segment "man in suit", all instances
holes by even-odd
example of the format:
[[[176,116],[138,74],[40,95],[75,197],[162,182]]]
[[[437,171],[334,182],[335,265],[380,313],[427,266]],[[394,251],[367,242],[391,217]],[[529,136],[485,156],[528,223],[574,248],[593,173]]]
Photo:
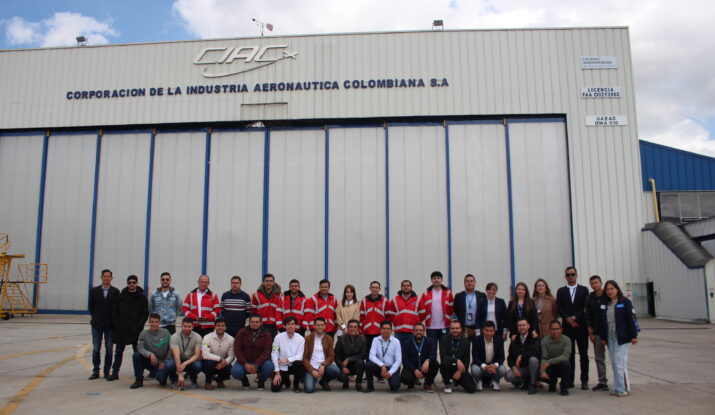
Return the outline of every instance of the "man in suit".
[[[486,321],[482,329],[482,335],[472,338],[472,360],[471,373],[477,383],[477,391],[481,391],[483,382],[491,382],[493,390],[497,391],[501,390],[499,383],[500,379],[506,374],[506,368],[504,365],[504,345],[501,336],[495,336],[496,330],[495,324],[491,321]]]
[[[560,315],[563,320],[563,334],[567,336],[571,341],[571,352],[569,360],[571,368],[571,375],[569,387],[574,387],[573,382],[575,378],[575,357],[576,345],[578,348],[580,363],[580,376],[583,390],[588,390],[588,372],[589,368],[588,353],[588,343],[589,339],[585,316],[585,312],[586,300],[589,294],[588,289],[584,286],[577,284],[578,274],[575,267],[570,266],[565,269],[565,276],[567,285],[558,289],[557,294],[557,307]]]
[[[106,269],[101,271],[101,278],[102,284],[93,288],[90,294],[88,306],[91,317],[91,328],[93,347],[92,359],[93,363],[93,369],[89,380],[93,380],[99,378],[99,372],[101,360],[101,351],[102,339],[104,339],[105,347],[104,378],[109,380],[111,376],[112,358],[113,347],[112,332],[113,325],[112,316],[112,312],[114,304],[120,293],[118,289],[110,284],[113,278],[111,270]]]
[[[486,317],[487,311],[487,298],[485,294],[476,290],[476,278],[471,274],[467,274],[464,278],[464,286],[465,290],[455,295],[454,300],[454,312],[461,324],[466,337],[471,340],[476,336],[480,335],[482,323]]]

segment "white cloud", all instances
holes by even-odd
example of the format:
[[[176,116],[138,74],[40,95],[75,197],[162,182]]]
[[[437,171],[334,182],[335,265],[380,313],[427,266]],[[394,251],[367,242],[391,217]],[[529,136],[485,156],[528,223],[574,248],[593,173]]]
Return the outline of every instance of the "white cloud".
[[[601,26],[629,26],[630,31],[640,138],[654,140],[667,138],[668,144],[694,151],[707,151],[708,141],[715,140],[715,132],[710,132],[702,126],[706,121],[715,119],[715,80],[712,76],[715,60],[712,41],[715,37],[715,2],[708,0],[690,0],[677,4],[667,0],[603,0],[596,2],[589,0],[424,0],[373,0],[351,1],[285,0],[263,1],[231,0],[174,0],[173,9],[190,33],[202,38],[258,36],[259,30],[250,18],[254,18],[274,24],[274,35],[319,33],[430,29],[433,19],[443,19],[446,29],[475,28]]]
[[[109,43],[107,36],[114,36],[118,33],[113,29],[111,21],[100,21],[92,17],[70,12],[55,12],[53,16],[40,22],[29,22],[19,17],[12,17],[7,23],[6,36],[10,44],[15,45],[37,46],[44,47],[67,46],[76,44],[75,38],[81,35],[87,38],[89,44],[105,44]]]
[[[40,25],[37,23],[29,22],[19,17],[12,17],[6,24],[6,37],[11,45],[18,45],[35,43],[40,39],[39,32]]]

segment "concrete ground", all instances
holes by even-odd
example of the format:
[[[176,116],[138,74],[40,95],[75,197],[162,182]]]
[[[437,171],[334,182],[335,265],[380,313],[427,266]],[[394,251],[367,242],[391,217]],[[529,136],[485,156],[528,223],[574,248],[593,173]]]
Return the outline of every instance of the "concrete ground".
[[[404,388],[397,394],[387,393],[385,384],[376,384],[376,391],[370,394],[339,390],[339,385],[334,383],[332,392],[316,391],[313,395],[237,389],[238,381],[227,381],[227,389],[210,391],[199,389],[181,392],[159,387],[155,381],[146,382],[146,386],[137,390],[129,390],[132,375],[130,347],[126,353],[119,382],[108,382],[103,379],[87,381],[91,368],[91,338],[87,316],[37,315],[0,322],[0,414],[66,414],[99,413],[114,414],[195,413],[199,411],[215,413],[310,414],[359,414],[370,413],[397,414],[481,413],[620,414],[674,413],[691,415],[715,413],[715,326],[678,323],[651,319],[640,319],[642,330],[639,344],[631,348],[629,360],[632,389],[631,397],[615,398],[604,392],[573,390],[570,396],[564,397],[542,390],[531,397],[523,391],[512,390],[502,381],[502,392],[487,390],[470,396],[457,388],[451,396],[441,393],[442,384],[438,376],[439,393],[427,394],[420,390],[408,393]],[[595,365],[591,358],[591,379],[595,378]]]

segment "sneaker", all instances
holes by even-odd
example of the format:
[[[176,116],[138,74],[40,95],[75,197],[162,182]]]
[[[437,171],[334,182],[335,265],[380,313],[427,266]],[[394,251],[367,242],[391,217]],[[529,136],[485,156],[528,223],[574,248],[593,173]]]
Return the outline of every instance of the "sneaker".
[[[445,387],[443,391],[446,394],[450,394],[452,393],[452,389],[451,385],[445,385]]]
[[[300,393],[300,389],[299,382],[295,382],[293,385],[293,392],[296,393]]]
[[[427,385],[426,383],[423,387],[424,391],[428,393],[434,393],[434,389],[432,385]]]
[[[476,390],[478,391],[482,391],[483,389],[483,384],[481,380],[479,380],[478,382],[477,380],[476,386]]]
[[[99,373],[95,372],[94,371],[88,379],[89,380],[94,380],[99,378]]]
[[[605,384],[599,383],[590,390],[595,391],[608,391],[609,389],[607,385]]]
[[[156,378],[154,373],[150,373],[144,378],[147,380],[154,380]]]
[[[265,389],[264,384],[264,382],[259,382],[257,386],[257,390],[262,391]]]
[[[383,378],[378,378],[377,383],[385,383],[385,379]]]
[[[420,386],[422,383],[419,379],[415,381],[415,385]]]
[[[492,384],[492,389],[495,391],[500,391],[501,389],[499,382],[495,381],[492,381],[491,386]]]
[[[130,389],[137,389],[143,387],[143,379],[141,378],[136,378],[135,382],[134,383],[130,385]]]
[[[199,385],[196,381],[192,380],[190,386],[190,387],[194,389],[198,389],[199,387]]]
[[[248,389],[250,388],[250,384],[247,378],[245,376],[242,380],[242,385],[243,389]]]
[[[174,390],[183,391],[184,389],[181,385],[180,387],[177,383],[173,383],[170,385],[170,389]]]
[[[531,395],[535,394],[537,393],[537,389],[535,385],[534,384],[530,384],[528,388],[528,394]]]
[[[585,391],[589,390],[589,387],[587,383],[582,383],[581,388],[583,390],[587,390]]]

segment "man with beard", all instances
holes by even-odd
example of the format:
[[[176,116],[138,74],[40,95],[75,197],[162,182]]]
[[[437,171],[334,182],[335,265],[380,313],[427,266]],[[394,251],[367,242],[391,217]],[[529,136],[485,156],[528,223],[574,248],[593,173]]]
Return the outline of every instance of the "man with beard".
[[[271,336],[271,338],[275,338],[280,322],[283,319],[282,314],[281,295],[280,286],[275,283],[275,277],[271,274],[266,274],[263,278],[262,284],[252,296],[251,305],[251,313],[260,315],[262,323],[263,330],[267,331]]]
[[[303,325],[304,305],[306,297],[300,288],[300,282],[296,279],[292,279],[289,283],[288,290],[283,293],[282,302],[282,317],[279,322],[279,325],[286,318],[290,316],[294,317],[297,322],[297,327],[296,332],[302,335],[305,331]]]
[[[414,389],[416,381],[424,379],[424,390],[429,393],[434,393],[433,384],[439,368],[436,356],[436,348],[432,339],[425,337],[426,330],[424,324],[420,323],[416,323],[413,328],[413,333],[407,341],[401,341],[403,369],[401,373],[401,382],[407,385],[408,390]]]
[[[348,321],[347,328],[347,333],[339,337],[335,350],[335,357],[337,366],[341,370],[342,380],[342,389],[348,389],[350,376],[352,375],[356,376],[355,387],[356,391],[362,391],[362,382],[365,366],[364,357],[366,353],[366,340],[364,336],[359,334],[359,322],[355,319]]]
[[[264,390],[265,380],[272,375],[274,368],[271,358],[271,354],[272,338],[268,332],[261,330],[261,317],[256,314],[250,316],[248,326],[239,331],[234,343],[234,353],[236,357],[236,362],[231,373],[234,378],[242,381],[243,387],[246,390],[250,384],[247,377],[248,374],[258,374],[258,390]]]

